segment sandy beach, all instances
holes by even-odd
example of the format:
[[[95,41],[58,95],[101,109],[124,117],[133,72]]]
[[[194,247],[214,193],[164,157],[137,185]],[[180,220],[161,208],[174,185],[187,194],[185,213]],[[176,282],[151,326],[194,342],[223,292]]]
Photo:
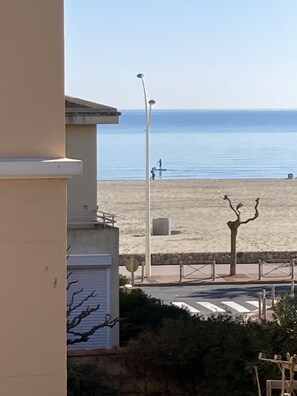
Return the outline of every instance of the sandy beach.
[[[157,180],[151,181],[151,219],[169,217],[171,221],[171,236],[152,236],[152,253],[207,252],[217,252],[230,251],[230,231],[226,223],[230,220],[234,220],[235,216],[227,202],[222,199],[226,193],[235,205],[241,201],[244,205],[241,210],[243,220],[254,216],[255,198],[260,198],[258,219],[240,227],[238,234],[238,251],[278,251],[297,250],[297,179],[256,179],[208,180]],[[144,253],[145,247],[144,233],[145,227],[145,181],[98,181],[98,205],[100,210],[115,214],[117,223],[120,230],[120,253]]]

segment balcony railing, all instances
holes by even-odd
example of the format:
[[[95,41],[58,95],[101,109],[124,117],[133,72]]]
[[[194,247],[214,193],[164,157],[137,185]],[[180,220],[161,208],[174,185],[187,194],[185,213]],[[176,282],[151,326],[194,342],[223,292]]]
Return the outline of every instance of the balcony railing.
[[[81,226],[86,226],[86,227],[90,226],[103,225],[103,227],[109,226],[111,227],[115,227],[116,222],[115,217],[117,217],[113,214],[97,210],[92,216],[83,216],[69,217],[68,222],[68,226],[76,228],[76,227]]]

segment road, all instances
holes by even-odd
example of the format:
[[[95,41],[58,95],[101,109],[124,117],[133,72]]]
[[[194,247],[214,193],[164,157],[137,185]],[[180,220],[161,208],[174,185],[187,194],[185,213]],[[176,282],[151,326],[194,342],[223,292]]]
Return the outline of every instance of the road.
[[[222,313],[229,312],[233,315],[240,314],[244,315],[250,313],[258,308],[258,295],[265,288],[269,305],[271,297],[271,284],[260,284],[229,285],[219,285],[167,286],[163,287],[155,286],[143,286],[142,288],[147,294],[160,299],[165,303],[187,308],[193,314],[199,314],[205,316],[217,313]],[[291,283],[286,284],[276,284],[276,294],[277,296],[284,292],[291,292]]]

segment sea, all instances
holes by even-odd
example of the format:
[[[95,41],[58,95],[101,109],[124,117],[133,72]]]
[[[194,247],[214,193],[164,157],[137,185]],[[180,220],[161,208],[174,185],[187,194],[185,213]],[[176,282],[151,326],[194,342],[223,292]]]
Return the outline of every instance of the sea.
[[[150,143],[150,168],[154,167],[158,168],[158,160],[162,160],[162,171],[156,171],[156,179],[215,179],[250,178],[286,178],[290,172],[297,177],[297,110],[163,110],[153,109],[149,131]],[[145,180],[146,156],[146,120],[144,110],[122,110],[118,125],[99,125],[97,132],[97,176],[99,180]]]

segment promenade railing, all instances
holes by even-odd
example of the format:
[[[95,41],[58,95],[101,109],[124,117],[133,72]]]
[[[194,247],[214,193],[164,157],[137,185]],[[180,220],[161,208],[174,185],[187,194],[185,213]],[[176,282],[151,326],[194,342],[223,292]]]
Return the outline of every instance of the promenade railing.
[[[198,278],[201,279],[201,275],[205,276],[204,280],[205,279],[211,279],[214,281],[216,277],[216,261],[214,260],[212,261],[202,261],[188,262],[184,264],[181,260],[179,263],[180,269],[180,281],[181,283],[183,279],[186,280],[194,280]]]
[[[258,271],[259,275],[259,280],[262,280],[264,278],[275,278],[279,277],[282,278],[287,277],[294,280],[294,275],[295,259],[281,259],[261,260],[260,258],[259,263]]]

